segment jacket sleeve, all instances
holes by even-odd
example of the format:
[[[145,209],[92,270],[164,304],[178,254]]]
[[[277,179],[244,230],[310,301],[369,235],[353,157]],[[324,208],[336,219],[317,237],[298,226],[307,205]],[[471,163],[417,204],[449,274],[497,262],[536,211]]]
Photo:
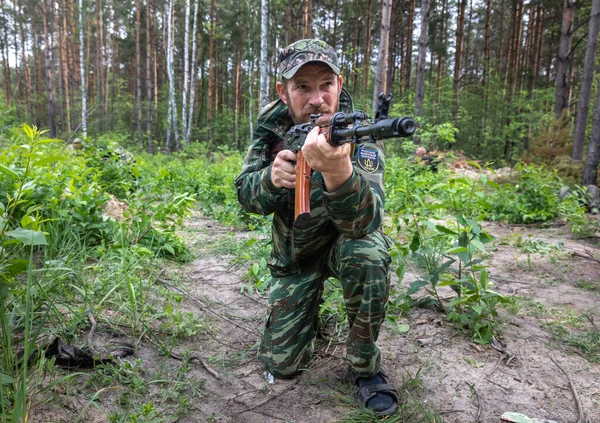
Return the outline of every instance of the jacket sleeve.
[[[261,136],[259,131],[255,131],[255,139],[249,149],[244,161],[241,174],[236,178],[235,183],[239,202],[246,211],[263,215],[267,215],[286,206],[288,199],[288,190],[284,188],[278,188],[273,185],[271,178],[272,163],[270,158],[271,154],[271,146],[275,140],[271,140],[268,135]]]
[[[385,195],[384,190],[384,177],[385,163],[383,150],[379,145],[371,143],[365,143],[359,145],[357,150],[353,157],[353,172],[349,180],[344,185],[334,192],[327,192],[323,184],[324,203],[334,224],[340,232],[351,238],[359,238],[376,230],[382,225],[383,220]]]

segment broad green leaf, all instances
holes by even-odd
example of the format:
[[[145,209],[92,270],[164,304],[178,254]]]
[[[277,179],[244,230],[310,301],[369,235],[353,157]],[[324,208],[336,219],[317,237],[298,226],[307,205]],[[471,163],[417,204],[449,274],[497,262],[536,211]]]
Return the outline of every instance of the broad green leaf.
[[[439,231],[446,234],[451,235],[458,235],[457,232],[454,231],[444,226],[440,225],[435,225],[435,228]]]
[[[65,159],[65,157],[61,156],[49,156],[51,157],[46,157],[39,160],[33,163],[34,168],[35,167],[42,166],[46,164],[55,162],[60,161]]]
[[[18,228],[14,230],[6,233],[8,237],[16,239],[20,241],[26,245],[48,245],[43,232],[35,231],[22,228]]]
[[[410,325],[408,324],[399,324],[396,328],[399,333],[407,333],[410,329]]]
[[[12,384],[16,382],[15,379],[8,375],[1,373],[0,374],[0,386],[5,385]]]
[[[471,245],[472,245],[479,250],[483,252],[486,252],[486,250],[484,246],[479,240],[474,239],[470,241]]]
[[[418,234],[415,234],[413,237],[409,246],[410,250],[414,252],[415,251],[417,251],[420,245],[420,239]]]
[[[469,250],[465,247],[456,247],[445,251],[444,254],[450,254],[457,253],[466,252]]]
[[[1,164],[0,165],[0,171],[1,171],[7,174],[13,178],[18,179],[18,177],[19,177],[17,173],[5,166]]]
[[[483,308],[481,306],[477,305],[471,305],[472,310],[476,312],[479,315],[481,315]]]

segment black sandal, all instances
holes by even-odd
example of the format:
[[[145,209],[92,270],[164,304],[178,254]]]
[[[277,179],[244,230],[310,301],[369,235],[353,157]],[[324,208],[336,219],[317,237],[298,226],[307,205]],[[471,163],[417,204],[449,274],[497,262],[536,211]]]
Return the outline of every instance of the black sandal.
[[[387,381],[387,376],[382,369],[377,374],[377,375],[371,378],[360,377],[354,374],[354,372],[350,371],[350,377],[355,388],[354,395],[358,405],[373,411],[376,415],[383,416],[391,415],[397,410],[398,396],[394,387]],[[377,406],[373,406],[369,407],[369,402],[380,394],[387,396],[392,399],[391,405]]]

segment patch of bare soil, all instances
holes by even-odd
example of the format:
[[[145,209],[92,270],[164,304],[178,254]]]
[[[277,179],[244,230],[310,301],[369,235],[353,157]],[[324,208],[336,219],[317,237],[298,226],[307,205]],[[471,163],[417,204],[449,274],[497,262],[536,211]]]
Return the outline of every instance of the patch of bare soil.
[[[429,404],[448,422],[499,422],[502,414],[509,411],[522,413],[532,418],[552,420],[558,422],[577,422],[583,413],[589,422],[600,422],[600,364],[591,360],[592,354],[567,341],[572,326],[582,333],[587,329],[597,332],[600,319],[600,249],[596,243],[573,237],[565,226],[546,228],[485,224],[485,228],[496,237],[490,260],[490,275],[500,293],[520,296],[519,306],[501,312],[501,319],[505,322],[503,335],[495,345],[476,345],[436,310],[416,309],[411,311],[409,332],[400,335],[388,324],[382,331],[379,342],[391,380],[398,387],[409,374],[413,379],[417,373],[424,389],[423,403]],[[345,349],[343,344],[321,343],[308,371],[298,378],[267,383],[263,376],[263,369],[256,356],[265,310],[266,298],[241,292],[242,278],[247,269],[231,266],[231,256],[214,256],[202,254],[202,244],[213,242],[226,230],[202,217],[190,223],[201,257],[186,267],[187,281],[183,288],[193,297],[201,299],[206,308],[192,301],[188,305],[211,319],[214,335],[184,346],[202,359],[206,365],[193,367],[194,377],[204,381],[204,396],[193,404],[195,409],[179,422],[332,422],[341,420],[352,411],[351,387],[346,378]],[[551,247],[549,252],[523,252],[522,243],[527,240]],[[251,234],[238,233],[235,238],[241,242]],[[591,254],[597,261],[580,257]],[[411,276],[406,276],[404,284],[410,283]],[[452,296],[450,290],[441,296]]]

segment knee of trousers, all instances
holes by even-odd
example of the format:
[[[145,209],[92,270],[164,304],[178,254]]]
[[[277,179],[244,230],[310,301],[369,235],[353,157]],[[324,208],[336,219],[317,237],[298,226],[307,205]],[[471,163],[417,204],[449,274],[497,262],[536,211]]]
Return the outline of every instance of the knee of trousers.
[[[385,283],[388,277],[391,261],[391,257],[388,250],[389,244],[383,233],[376,231],[359,238],[350,238],[341,234],[336,241],[333,251],[332,263],[334,263],[336,273],[338,273],[341,278],[347,273],[364,280],[367,275],[370,280],[379,280]]]

